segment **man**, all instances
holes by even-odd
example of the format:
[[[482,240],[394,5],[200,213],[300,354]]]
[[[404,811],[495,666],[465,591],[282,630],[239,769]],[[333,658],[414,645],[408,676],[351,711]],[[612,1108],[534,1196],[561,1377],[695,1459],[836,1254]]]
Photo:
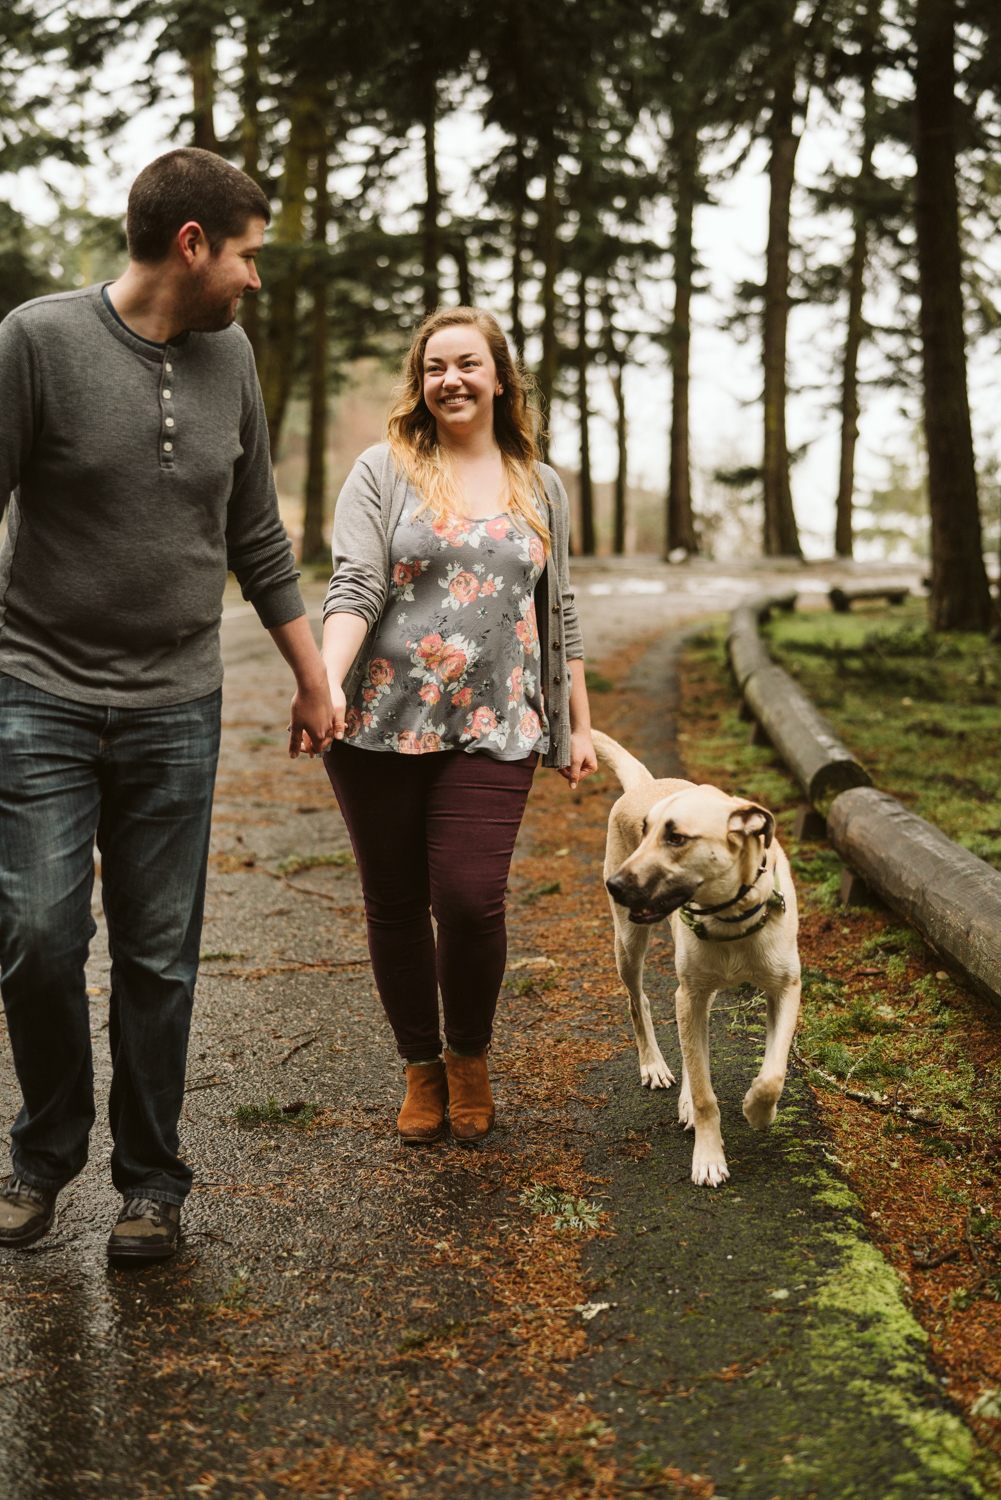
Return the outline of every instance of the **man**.
[[[278,513],[263,407],[249,342],[234,320],[242,293],[260,288],[254,263],[271,210],[254,181],[211,152],[183,148],[157,158],[135,181],[128,202],[129,267],[116,283],[27,302],[0,324],[0,504],[14,492],[0,563],[0,970],[3,999],[23,1103],[11,1132],[12,1175],[0,1187],[0,1247],[29,1246],[52,1226],[58,1191],[84,1167],[95,1109],[85,963],[95,927],[90,911],[97,837],[112,964],[110,1001],[112,1178],[125,1203],[107,1247],[114,1258],[155,1259],[173,1253],[192,1172],[178,1153],[188,1033],[198,959],[221,702],[220,618],[228,566],[296,675],[289,753],[320,751],[333,731],[327,680],[305,616],[290,546]]]

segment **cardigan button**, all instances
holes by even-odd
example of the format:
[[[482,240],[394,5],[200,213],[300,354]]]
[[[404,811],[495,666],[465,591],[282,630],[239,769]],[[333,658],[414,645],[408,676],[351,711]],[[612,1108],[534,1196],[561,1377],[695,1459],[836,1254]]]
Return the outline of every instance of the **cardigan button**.
[[[560,605],[555,603],[552,607],[552,613],[560,613]]]
[[[554,706],[552,709],[552,713],[554,717],[559,715],[560,711],[559,706]]]
[[[554,683],[555,684],[559,685],[563,680],[560,674],[556,674],[553,679]]]
[[[559,650],[560,644],[559,640],[554,640],[552,643],[552,650]]]

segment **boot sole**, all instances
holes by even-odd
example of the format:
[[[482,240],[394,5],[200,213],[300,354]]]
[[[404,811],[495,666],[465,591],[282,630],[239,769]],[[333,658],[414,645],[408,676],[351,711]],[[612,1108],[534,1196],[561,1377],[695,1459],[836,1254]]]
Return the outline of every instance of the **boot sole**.
[[[116,1261],[127,1261],[148,1262],[164,1260],[171,1257],[176,1252],[178,1245],[176,1241],[169,1247],[161,1247],[146,1249],[120,1248],[108,1244],[107,1251],[108,1259]]]
[[[29,1247],[44,1237],[52,1227],[55,1219],[55,1206],[53,1206],[52,1212],[44,1223],[16,1239],[5,1236],[0,1236],[0,1249],[20,1249]]]
[[[440,1129],[434,1135],[408,1135],[398,1131],[400,1142],[405,1145],[427,1145],[435,1143],[442,1138],[445,1132],[444,1122]]]
[[[496,1122],[492,1122],[490,1126],[485,1130],[478,1134],[469,1136],[461,1136],[456,1134],[454,1130],[450,1132],[453,1140],[460,1145],[469,1145],[474,1144],[483,1139],[493,1131]]]

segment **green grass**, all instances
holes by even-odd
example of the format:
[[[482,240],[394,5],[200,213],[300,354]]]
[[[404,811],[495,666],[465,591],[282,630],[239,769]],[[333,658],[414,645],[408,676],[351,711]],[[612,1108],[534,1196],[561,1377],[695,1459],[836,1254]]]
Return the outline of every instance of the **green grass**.
[[[976,855],[1001,869],[1001,764],[996,753],[1001,724],[1001,646],[977,634],[934,634],[927,629],[924,603],[915,599],[900,607],[842,615],[821,611],[777,616],[764,632],[774,659],[794,675],[871,774],[877,787],[892,793]]]
[[[342,850],[329,854],[301,855],[294,854],[287,856],[278,862],[276,869],[279,874],[294,874],[321,867],[342,868],[356,864],[351,850]]]
[[[583,1198],[576,1199],[570,1194],[542,1183],[535,1182],[520,1194],[519,1202],[534,1214],[552,1217],[556,1229],[568,1229],[578,1232],[599,1227],[600,1219],[600,1210],[598,1206]]]
[[[263,1104],[242,1104],[236,1107],[235,1117],[240,1126],[249,1127],[265,1125],[290,1127],[302,1129],[307,1128],[316,1116],[319,1107],[315,1102],[299,1101],[283,1106],[279,1104],[276,1097],[269,1095]]]

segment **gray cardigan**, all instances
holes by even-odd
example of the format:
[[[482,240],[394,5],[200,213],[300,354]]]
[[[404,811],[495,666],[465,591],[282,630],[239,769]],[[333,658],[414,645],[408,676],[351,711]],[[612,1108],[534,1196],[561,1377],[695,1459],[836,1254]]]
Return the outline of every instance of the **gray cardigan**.
[[[388,442],[371,447],[359,457],[343,485],[336,506],[332,541],[333,573],[324,604],[323,617],[342,611],[363,617],[370,628],[344,683],[346,697],[351,701],[367,662],[389,591],[391,539],[405,503],[410,481],[397,471]],[[546,464],[537,465],[549,508],[551,555],[535,589],[542,667],[541,673],[550,727],[550,749],[543,761],[547,766],[564,767],[570,763],[569,701],[571,678],[567,660],[583,659],[583,644],[568,571],[569,509],[566,493],[556,471]]]

